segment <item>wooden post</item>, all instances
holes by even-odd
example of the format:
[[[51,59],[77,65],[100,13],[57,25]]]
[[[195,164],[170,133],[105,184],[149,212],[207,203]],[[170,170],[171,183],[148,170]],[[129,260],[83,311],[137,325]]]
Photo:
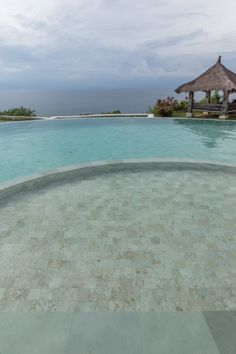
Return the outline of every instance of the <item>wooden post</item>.
[[[211,91],[206,91],[206,105],[209,105],[211,102]],[[203,117],[208,117],[208,113],[209,113],[207,109],[205,112],[202,112]]]
[[[221,119],[226,119],[228,118],[228,114],[229,100],[229,92],[225,91],[224,94],[223,102],[222,107],[222,111],[220,116],[218,117]]]
[[[188,118],[192,118],[193,105],[194,101],[194,93],[195,92],[191,91],[190,90],[189,95],[188,108],[186,116]]]
[[[211,103],[211,91],[206,91],[206,103],[209,104]]]
[[[206,91],[206,105],[210,104],[211,100],[211,91]],[[204,117],[208,117],[208,111],[204,111],[203,114]]]

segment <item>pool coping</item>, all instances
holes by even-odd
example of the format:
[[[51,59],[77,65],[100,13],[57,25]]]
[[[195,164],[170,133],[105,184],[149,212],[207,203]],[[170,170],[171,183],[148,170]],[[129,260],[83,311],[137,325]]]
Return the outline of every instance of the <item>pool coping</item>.
[[[212,171],[230,173],[236,173],[236,164],[207,160],[181,159],[171,159],[150,158],[146,159],[136,159],[110,160],[99,161],[67,166],[50,170],[32,175],[33,176],[18,178],[2,184],[0,184],[0,200],[5,199],[11,196],[24,191],[31,191],[39,188],[46,187],[51,184],[65,182],[67,183],[76,178],[81,177],[82,180],[103,174],[120,172],[125,171],[135,172],[136,171],[161,170],[179,170]]]
[[[173,120],[196,121],[206,121],[211,122],[209,121],[218,122],[222,122],[226,123],[231,122],[236,122],[236,118],[232,119],[225,119],[227,120],[216,118],[202,118],[194,117],[190,118],[184,117],[157,117],[148,115],[146,116],[131,116],[123,114],[122,115],[122,116],[117,115],[115,116],[106,116],[98,115],[90,116],[86,115],[86,116],[81,115],[75,116],[51,116],[47,117],[39,116],[35,117],[35,119],[27,120],[4,121],[0,122],[0,124],[11,124],[18,123],[47,122],[58,121],[81,120],[102,120],[100,119],[108,120],[121,119],[119,120],[133,119],[142,120],[140,119],[147,120],[158,120],[162,121],[167,120]]]

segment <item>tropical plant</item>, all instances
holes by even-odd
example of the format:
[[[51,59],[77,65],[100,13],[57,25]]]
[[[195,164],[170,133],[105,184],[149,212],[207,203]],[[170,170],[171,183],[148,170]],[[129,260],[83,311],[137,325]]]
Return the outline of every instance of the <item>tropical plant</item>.
[[[219,103],[220,101],[220,100],[224,97],[220,95],[219,92],[220,91],[215,90],[212,96],[211,97],[211,103]]]
[[[114,110],[110,112],[103,112],[100,114],[121,114],[121,111],[119,110]]]
[[[186,111],[188,107],[188,99],[183,99],[185,100],[179,101],[177,102],[175,110],[176,108],[176,111]]]
[[[221,100],[223,96],[220,95],[218,90],[215,90],[211,96],[210,100],[211,101],[209,102],[214,104],[215,102],[215,104],[220,103]],[[206,97],[203,97],[200,101],[201,105],[202,104],[206,103]]]
[[[158,116],[164,117],[168,117],[172,116],[174,111],[175,111],[177,104],[177,100],[172,97],[168,97],[166,98],[161,100],[161,99],[158,100],[156,104],[156,111]]]
[[[36,114],[35,110],[32,110],[28,108],[22,106],[18,108],[13,108],[8,110],[0,111],[0,115],[13,116],[18,116],[31,117],[35,117],[36,115]]]
[[[148,111],[148,113],[150,113],[154,115],[154,116],[158,116],[157,110],[157,106],[155,105],[153,106],[149,106]]]

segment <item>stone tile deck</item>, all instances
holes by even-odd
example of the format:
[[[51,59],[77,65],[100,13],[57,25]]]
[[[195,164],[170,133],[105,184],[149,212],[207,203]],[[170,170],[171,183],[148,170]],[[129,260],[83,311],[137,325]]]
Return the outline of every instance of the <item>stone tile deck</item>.
[[[224,326],[220,326],[218,333],[211,332],[202,313],[137,313],[96,313],[57,313],[38,314],[0,313],[0,341],[1,353],[12,354],[117,354],[219,354],[234,354],[236,346],[235,337],[233,335],[231,341],[227,341],[227,330],[234,330],[236,321],[230,321],[227,312],[219,315],[215,312],[215,319],[211,318],[209,326],[215,326],[220,319],[224,318]]]

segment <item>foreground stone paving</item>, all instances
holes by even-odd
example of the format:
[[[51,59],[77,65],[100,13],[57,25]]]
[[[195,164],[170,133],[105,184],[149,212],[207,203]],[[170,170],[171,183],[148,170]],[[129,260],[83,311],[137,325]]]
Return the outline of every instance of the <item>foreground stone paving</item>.
[[[7,203],[2,203],[0,209],[0,311],[54,312],[95,311],[149,311],[236,310],[236,191],[235,174],[219,172],[189,171],[167,171],[156,170],[144,172],[123,172],[100,175],[87,179],[58,184],[32,192],[18,194]]]

